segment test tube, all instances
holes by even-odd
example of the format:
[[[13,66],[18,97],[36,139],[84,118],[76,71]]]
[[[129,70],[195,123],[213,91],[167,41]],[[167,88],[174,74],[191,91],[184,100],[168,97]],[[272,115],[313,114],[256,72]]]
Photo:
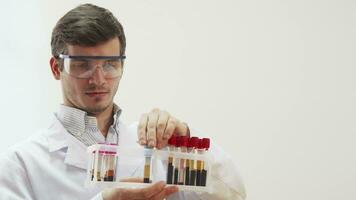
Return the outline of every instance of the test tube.
[[[90,178],[92,182],[94,180],[94,176],[95,164],[95,158],[96,158],[95,154],[96,156],[95,152],[97,151],[93,151],[91,157],[91,163],[90,167],[91,165],[90,174]]]
[[[173,184],[178,185],[179,179],[179,168],[180,160],[176,158],[174,158],[173,161],[174,171],[173,180]],[[180,143],[180,138],[178,137],[176,137],[175,150],[175,152],[178,152],[179,151]]]
[[[205,165],[204,161],[202,161],[203,163],[203,168],[202,168],[200,184],[202,186],[206,186],[207,176],[208,171],[206,170],[208,170],[206,165]],[[203,138],[202,141],[202,146],[205,152],[204,153],[208,151],[210,147],[210,139],[208,138]]]
[[[204,167],[204,162],[201,160],[197,160],[197,169],[196,180],[196,184],[194,185],[199,186],[201,186],[201,177],[202,171]],[[199,139],[198,146],[197,150],[198,154],[203,154],[204,152],[203,144],[202,139]]]
[[[113,160],[112,164],[113,176],[113,181],[116,181],[117,171],[118,156],[117,151],[114,151],[112,154],[112,160],[113,158],[112,162]],[[117,149],[117,144],[116,147]]]
[[[103,168],[102,170],[103,164],[103,157],[104,151],[100,150],[99,149],[96,153],[95,166],[96,169],[94,171],[94,179],[97,181],[102,181],[102,174],[103,174],[102,172]]]
[[[143,182],[145,183],[149,183],[152,181],[150,181],[151,165],[152,149],[154,148],[146,146],[145,145],[144,152],[145,159],[144,172],[144,178]]]
[[[106,156],[105,165],[105,174],[104,181],[114,181],[115,179],[116,160],[116,152],[114,151],[106,151],[106,153],[105,158]]]
[[[169,155],[168,160],[167,177],[166,181],[168,185],[173,183],[173,173],[174,169],[173,162],[174,160],[173,155]],[[176,136],[172,135],[170,139],[168,140],[169,150],[170,152],[174,152],[175,150],[176,140]]]
[[[189,159],[185,159],[184,162],[185,162],[184,175],[184,185],[189,185],[190,169],[190,161]],[[190,138],[188,136],[184,136],[182,139],[181,152],[186,153],[188,152],[189,140]]]
[[[102,161],[103,159],[102,166],[101,175],[103,176],[102,179],[104,181],[108,181],[107,173],[108,169],[108,152],[105,150],[102,155]]]
[[[196,174],[197,170],[196,161],[193,159],[192,159],[188,162],[190,162],[189,169],[189,185],[196,185]],[[198,146],[199,138],[197,137],[193,137],[189,139],[188,148],[188,152],[192,154],[194,154],[196,153],[196,149]]]
[[[186,164],[185,159],[180,159],[179,170],[179,178],[178,185],[184,185],[185,181],[185,176]],[[187,152],[187,148],[189,139],[187,136],[180,136],[178,142],[179,140],[179,148],[180,152],[185,153]]]

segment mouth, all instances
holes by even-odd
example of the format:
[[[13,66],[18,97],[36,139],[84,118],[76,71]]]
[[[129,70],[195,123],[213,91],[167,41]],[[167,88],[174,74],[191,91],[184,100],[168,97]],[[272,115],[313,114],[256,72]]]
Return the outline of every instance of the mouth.
[[[91,97],[99,97],[107,95],[109,92],[105,91],[91,91],[89,92],[85,92],[85,94]]]

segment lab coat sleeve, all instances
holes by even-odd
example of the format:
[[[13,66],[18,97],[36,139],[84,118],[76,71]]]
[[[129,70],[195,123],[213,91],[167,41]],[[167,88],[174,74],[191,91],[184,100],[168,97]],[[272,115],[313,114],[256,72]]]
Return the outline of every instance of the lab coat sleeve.
[[[195,200],[245,200],[246,196],[245,189],[241,178],[238,173],[235,164],[231,160],[231,158],[224,153],[219,147],[213,144],[210,150],[213,158],[212,160],[211,173],[209,181],[209,186],[211,190],[210,193],[185,192],[184,199]]]
[[[21,161],[16,161],[13,159],[18,159],[15,154],[10,157],[6,155],[1,155],[0,160],[0,195],[2,200],[21,200],[25,199],[27,200],[31,200],[35,199],[29,180],[27,176],[26,169],[21,165]]]
[[[230,156],[229,156],[218,146],[212,143],[209,151],[212,155],[211,168],[209,183],[209,187],[211,187],[211,192],[209,193],[185,192],[181,192],[174,194],[168,199],[171,200],[181,199],[190,200],[246,200],[246,194],[244,185],[242,179],[239,174],[237,167]],[[198,131],[189,127],[190,131],[190,136],[206,137]],[[138,123],[135,123],[130,126],[135,131]]]
[[[90,199],[91,200],[103,200],[102,193],[101,192],[97,194],[97,195]]]
[[[236,165],[232,162],[232,158],[227,155],[224,151],[217,146],[213,144],[211,150],[213,160],[212,164],[210,181],[212,192],[211,194],[204,193],[199,195],[201,199],[208,200],[226,199],[237,200],[242,200],[246,199],[246,195],[244,186],[242,182],[242,178],[239,176],[238,171]]]
[[[244,185],[242,179],[239,174],[237,167],[230,156],[222,149],[218,146],[212,142],[211,147],[209,151],[212,157],[211,164],[211,173],[210,177],[209,182],[211,189],[211,193],[186,193],[185,199],[213,200],[246,200],[246,194]],[[198,132],[200,131],[190,128],[191,137],[192,136],[206,137]]]

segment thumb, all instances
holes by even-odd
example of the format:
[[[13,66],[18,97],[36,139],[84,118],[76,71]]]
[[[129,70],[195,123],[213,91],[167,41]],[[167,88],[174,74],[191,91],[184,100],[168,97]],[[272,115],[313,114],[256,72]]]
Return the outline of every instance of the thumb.
[[[143,178],[137,177],[133,177],[131,178],[127,178],[118,180],[121,182],[126,182],[139,183],[143,183]]]

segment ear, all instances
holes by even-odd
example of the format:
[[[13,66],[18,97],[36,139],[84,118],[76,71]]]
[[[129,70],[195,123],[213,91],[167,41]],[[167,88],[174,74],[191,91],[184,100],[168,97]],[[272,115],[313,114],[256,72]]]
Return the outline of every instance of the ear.
[[[50,61],[50,65],[53,76],[56,80],[60,80],[60,72],[61,74],[59,67],[59,66],[56,59],[53,57],[51,57]]]

